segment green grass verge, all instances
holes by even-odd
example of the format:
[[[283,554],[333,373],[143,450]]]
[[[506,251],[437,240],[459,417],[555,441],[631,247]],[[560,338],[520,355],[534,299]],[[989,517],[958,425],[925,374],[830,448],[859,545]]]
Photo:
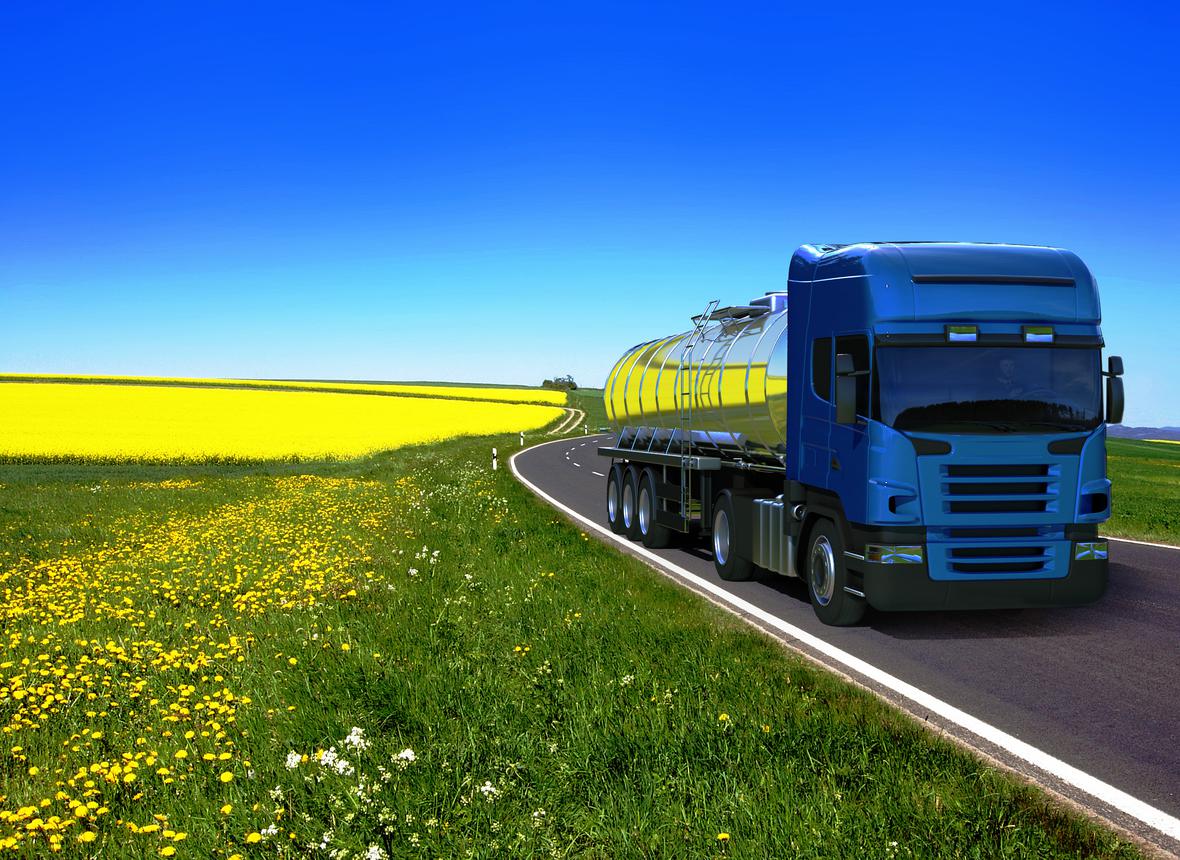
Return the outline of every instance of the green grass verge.
[[[238,636],[240,662],[224,647],[208,664],[115,662],[98,669],[118,691],[122,672],[145,683],[135,696],[65,697],[37,726],[10,733],[6,743],[21,746],[0,770],[5,810],[32,804],[44,820],[87,791],[102,814],[65,830],[68,849],[106,857],[205,856],[303,856],[337,848],[359,857],[372,846],[396,857],[1135,857],[1134,848],[934,736],[869,695],[823,672],[634,560],[587,538],[501,471],[487,469],[490,446],[513,450],[512,436],[412,448],[355,463],[281,466],[97,467],[78,465],[0,466],[0,560],[6,569],[50,567],[63,557],[109,559],[120,582],[150,581],[151,588],[92,594],[90,608],[74,621],[9,623],[4,686],[33,666],[90,652],[208,650]],[[354,560],[336,563],[334,590],[313,603],[239,613],[232,606],[267,598],[268,581],[240,568],[243,559],[277,572],[298,562],[282,535],[313,530],[325,520],[356,546]],[[377,524],[331,515],[305,518],[298,500],[273,503],[297,474],[341,480],[347,504],[377,499]],[[203,763],[198,755],[214,741],[181,733],[199,718],[171,708],[178,694],[191,703],[222,687],[233,691],[236,710],[217,749],[232,749],[232,760]],[[136,750],[157,753],[173,780],[144,765],[136,782],[68,780],[81,762],[117,762]],[[165,572],[151,559],[168,540],[185,546]],[[235,516],[252,526],[225,545],[215,532]],[[21,844],[25,856],[38,856],[48,844],[37,833]],[[350,765],[317,764],[317,751],[332,747]],[[371,745],[361,750],[343,742],[355,725]],[[0,696],[0,722],[10,721],[19,703]],[[214,603],[193,583],[221,582]],[[187,744],[193,751],[179,766],[172,750]],[[97,834],[91,843],[75,841],[84,828]]]
[[[1107,438],[1108,471],[1113,487],[1112,518],[1100,528],[1106,534],[1136,539],[1180,545],[1180,445],[1134,440]]]
[[[591,434],[607,427],[607,420],[602,389],[579,388],[573,391],[568,392],[568,405],[581,409],[586,413],[585,423]],[[580,424],[577,432],[581,432],[582,428]]]

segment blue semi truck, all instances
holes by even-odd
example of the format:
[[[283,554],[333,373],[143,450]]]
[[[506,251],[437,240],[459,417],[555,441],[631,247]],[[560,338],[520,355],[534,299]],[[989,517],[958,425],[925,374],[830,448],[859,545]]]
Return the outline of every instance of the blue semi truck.
[[[605,513],[612,529],[655,548],[697,537],[710,544],[718,573],[725,580],[751,579],[759,568],[804,579],[817,617],[834,626],[858,623],[869,605],[881,611],[1073,606],[1099,600],[1108,584],[1108,547],[1096,530],[1111,514],[1111,485],[1106,473],[1105,425],[1123,420],[1122,360],[1112,355],[1103,370],[1100,304],[1095,279],[1075,253],[1050,247],[940,242],[874,242],[845,245],[804,245],[791,258],[787,288],[726,308],[712,302],[689,331],[641,344],[624,353],[609,375],[603,399],[618,436],[598,453],[611,459]]]

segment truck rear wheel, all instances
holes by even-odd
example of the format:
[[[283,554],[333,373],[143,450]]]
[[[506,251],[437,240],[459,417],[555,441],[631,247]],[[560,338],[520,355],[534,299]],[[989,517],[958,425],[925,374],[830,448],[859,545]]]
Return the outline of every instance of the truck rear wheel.
[[[650,469],[645,469],[639,482],[638,507],[637,511],[639,536],[645,546],[652,549],[666,548],[672,542],[672,530],[656,522],[656,516],[659,506],[654,472]]]
[[[833,626],[851,626],[860,622],[866,611],[866,601],[846,592],[847,576],[843,540],[836,525],[829,520],[819,518],[810,530],[807,555],[804,564],[804,574],[814,612],[823,623]]]
[[[720,578],[726,581],[748,581],[754,576],[754,566],[750,560],[741,556],[737,550],[743,543],[740,531],[742,526],[736,518],[732,498],[728,490],[718,496],[714,506],[712,537],[712,544],[715,567]]]
[[[620,534],[625,533],[622,517],[622,489],[624,481],[624,472],[621,466],[614,464],[610,468],[607,480],[607,521],[613,533]]]
[[[622,533],[632,540],[637,540],[639,536],[638,530],[637,501],[638,492],[636,470],[633,465],[625,469],[622,487],[622,519],[623,529]]]

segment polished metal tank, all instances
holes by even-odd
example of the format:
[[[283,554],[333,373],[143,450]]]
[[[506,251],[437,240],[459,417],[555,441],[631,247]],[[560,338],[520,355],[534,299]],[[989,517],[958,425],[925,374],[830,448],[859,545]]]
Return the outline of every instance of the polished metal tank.
[[[684,348],[693,332],[687,332],[640,344],[623,355],[610,372],[605,384],[604,397],[608,419],[623,436],[645,434],[654,449],[677,442],[684,430],[691,432],[694,449],[709,449],[722,456],[753,461],[785,463],[787,363],[787,317],[785,292],[757,299],[749,306],[717,312],[722,317],[708,324],[684,361]],[[691,392],[684,405],[691,408],[690,419],[681,419],[681,392]]]

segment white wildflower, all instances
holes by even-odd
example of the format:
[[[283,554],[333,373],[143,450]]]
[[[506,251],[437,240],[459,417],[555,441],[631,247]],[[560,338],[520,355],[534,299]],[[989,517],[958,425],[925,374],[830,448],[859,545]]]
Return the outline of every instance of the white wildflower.
[[[366,860],[384,860],[387,856],[384,850],[379,845],[374,844],[369,846],[364,856]]]
[[[500,792],[489,780],[485,780],[485,783],[479,787],[479,790],[488,801],[492,800]]]
[[[293,751],[289,751],[286,758],[285,765],[287,769],[295,769],[300,765],[302,758],[300,753]]]
[[[403,769],[416,761],[416,755],[411,748],[407,748],[393,756],[393,762]]]
[[[341,775],[350,776],[355,772],[351,764],[346,760],[340,757],[333,746],[320,755],[319,762],[323,767],[332,769]]]
[[[364,738],[364,734],[362,729],[354,726],[347,737],[343,741],[344,744],[361,752],[370,746],[370,742]]]

